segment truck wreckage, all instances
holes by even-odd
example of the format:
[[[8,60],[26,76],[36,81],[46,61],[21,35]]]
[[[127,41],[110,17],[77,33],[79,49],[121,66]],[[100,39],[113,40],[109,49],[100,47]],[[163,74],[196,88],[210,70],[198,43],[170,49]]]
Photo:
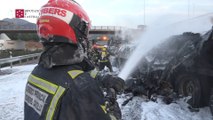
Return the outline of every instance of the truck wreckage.
[[[126,81],[127,85],[126,92],[131,92],[135,95],[141,94],[146,95],[152,100],[154,94],[165,96],[166,103],[171,103],[174,99],[182,97],[187,97],[187,103],[193,108],[197,108],[209,105],[213,114],[213,94],[212,90],[213,86],[213,28],[206,33],[202,35],[198,33],[187,32],[180,35],[176,35],[171,37],[167,40],[151,50],[143,57],[140,63],[132,74],[130,78]],[[123,62],[125,57],[121,57],[121,61]],[[120,51],[121,54],[124,51]],[[128,103],[126,102],[124,105]]]

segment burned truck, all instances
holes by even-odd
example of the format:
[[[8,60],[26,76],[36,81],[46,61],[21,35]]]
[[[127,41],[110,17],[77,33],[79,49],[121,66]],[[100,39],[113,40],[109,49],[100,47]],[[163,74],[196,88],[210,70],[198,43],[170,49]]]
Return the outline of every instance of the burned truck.
[[[188,102],[192,107],[196,108],[205,106],[209,104],[213,111],[213,107],[210,105],[213,105],[213,93],[211,92],[213,87],[213,29],[202,35],[198,33],[193,33],[189,32],[178,35],[173,36],[164,42],[160,44],[147,53],[142,59],[140,63],[132,74],[132,80],[135,80],[134,84],[137,86],[132,87],[135,89],[140,88],[137,90],[150,96],[150,94],[155,93],[166,95],[173,93],[177,93],[177,96],[189,96]]]

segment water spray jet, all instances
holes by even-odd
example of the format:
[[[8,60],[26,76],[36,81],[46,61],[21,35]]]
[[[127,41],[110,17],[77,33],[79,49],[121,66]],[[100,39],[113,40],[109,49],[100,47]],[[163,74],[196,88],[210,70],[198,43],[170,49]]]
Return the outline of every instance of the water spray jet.
[[[169,35],[165,36],[165,34],[161,31],[157,29],[152,28],[146,30],[138,41],[139,41],[139,43],[135,50],[134,50],[132,54],[128,60],[125,64],[119,75],[122,79],[126,80],[131,73],[132,73],[135,68],[139,63],[143,56],[150,50],[158,44],[168,36]]]
[[[140,61],[146,53],[159,44],[168,38],[173,35],[181,34],[184,32],[196,32],[200,33],[211,28],[212,14],[208,14],[205,16],[197,17],[194,19],[178,22],[178,24],[164,25],[161,24],[162,27],[151,27],[147,28],[140,38],[138,38],[139,43],[136,47],[136,48],[130,56],[126,63],[121,71],[118,76],[125,80],[127,79],[134,70],[136,66],[140,63]],[[165,20],[164,23],[166,23]],[[204,23],[206,24],[201,24]]]

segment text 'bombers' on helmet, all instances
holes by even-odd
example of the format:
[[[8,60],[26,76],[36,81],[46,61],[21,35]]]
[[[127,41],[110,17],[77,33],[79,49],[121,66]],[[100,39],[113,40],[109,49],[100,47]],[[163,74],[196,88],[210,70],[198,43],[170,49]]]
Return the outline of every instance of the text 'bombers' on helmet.
[[[49,2],[43,6],[40,10],[40,17],[38,18],[37,25],[38,30],[37,32],[39,37],[41,38],[42,42],[66,42],[70,43],[75,44],[83,42],[84,39],[87,38],[91,24],[90,20],[87,14],[79,4],[72,0],[49,0]],[[56,39],[56,38],[60,38],[61,39]]]

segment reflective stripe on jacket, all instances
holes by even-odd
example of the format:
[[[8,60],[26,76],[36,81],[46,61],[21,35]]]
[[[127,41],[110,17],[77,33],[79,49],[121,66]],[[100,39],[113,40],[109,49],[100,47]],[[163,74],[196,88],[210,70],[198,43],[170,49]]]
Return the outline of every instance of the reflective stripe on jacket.
[[[106,51],[102,51],[101,54],[100,62],[108,62],[109,60],[109,55]]]

